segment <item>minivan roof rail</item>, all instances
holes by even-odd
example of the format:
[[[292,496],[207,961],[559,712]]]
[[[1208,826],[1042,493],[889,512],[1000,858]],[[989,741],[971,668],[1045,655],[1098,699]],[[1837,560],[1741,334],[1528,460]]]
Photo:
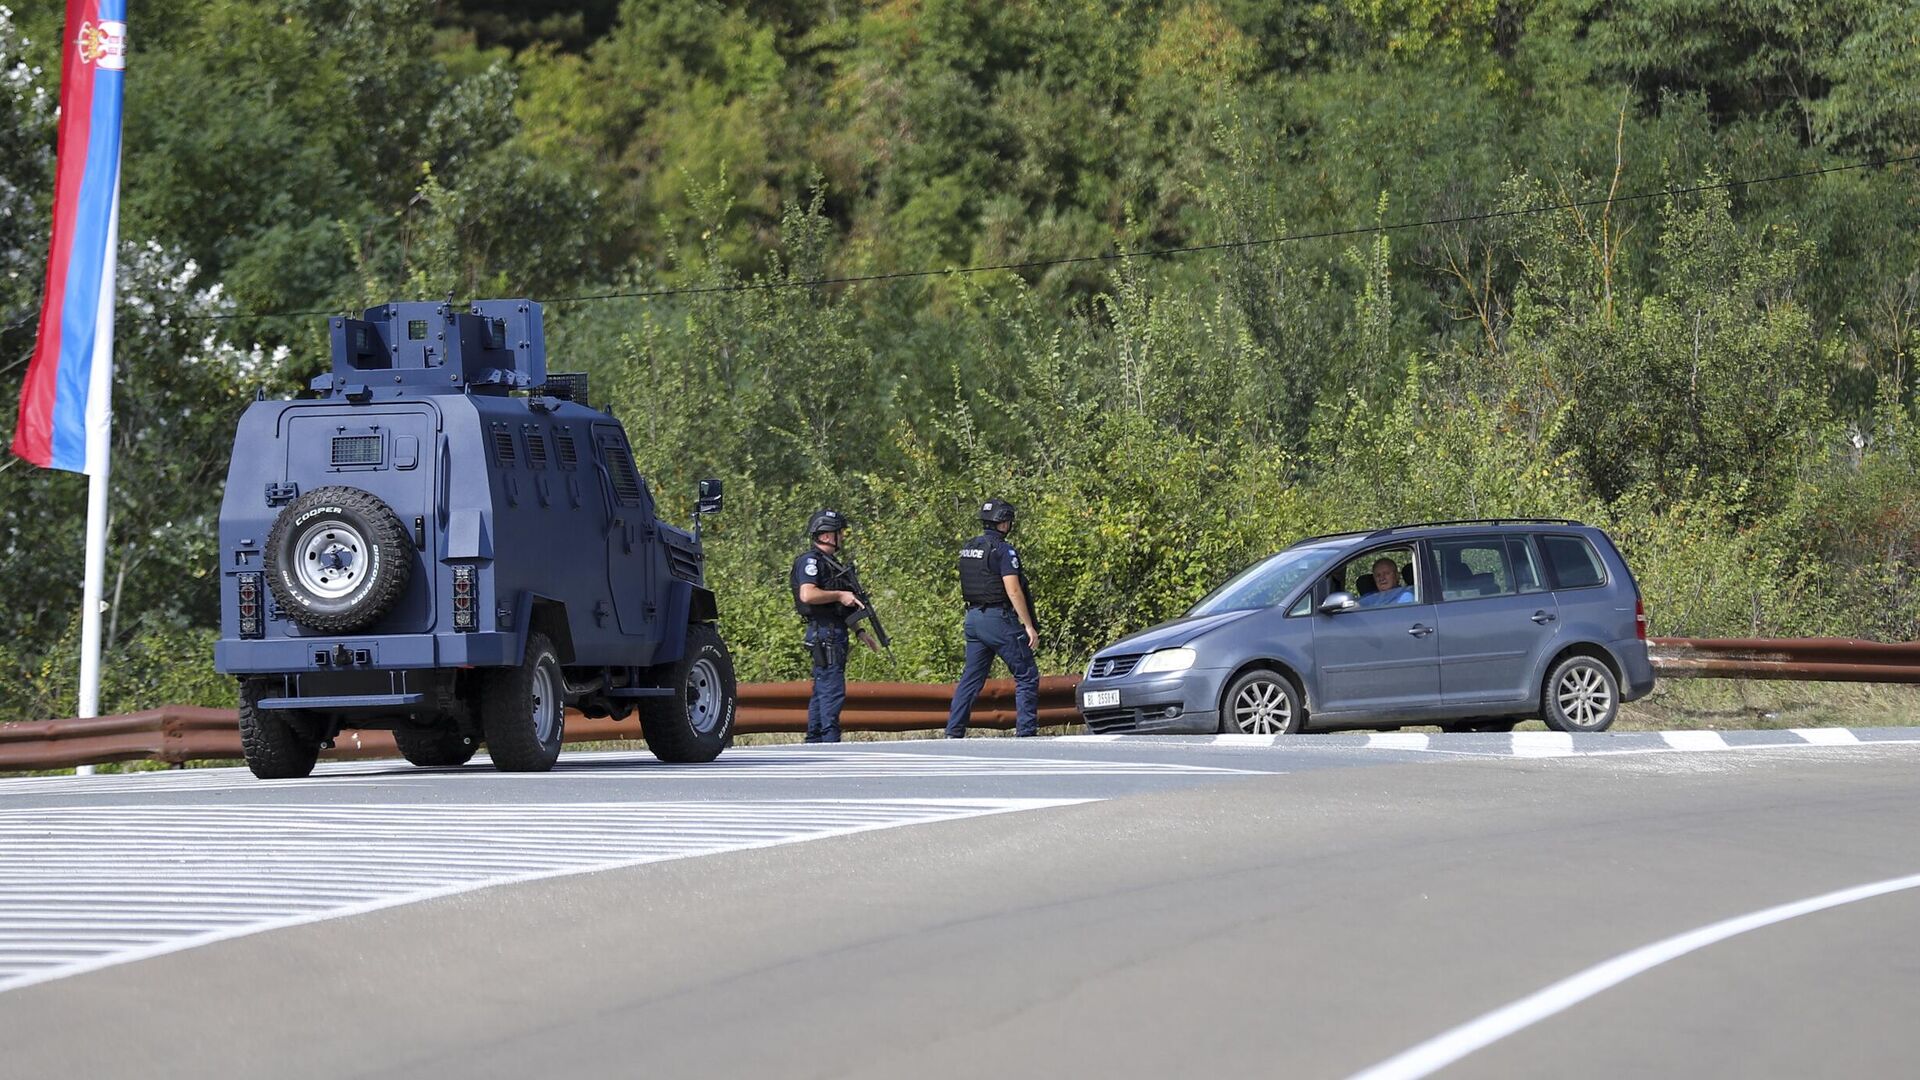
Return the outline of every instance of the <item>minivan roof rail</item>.
[[[1367,530],[1349,530],[1304,537],[1287,544],[1288,548],[1318,541],[1348,536],[1360,536],[1367,535]]]
[[[1539,524],[1583,527],[1585,523],[1576,520],[1563,518],[1511,518],[1459,519],[1403,524],[1379,529],[1369,533],[1369,537],[1384,535],[1403,530],[1470,525],[1492,525]]]
[[[1585,527],[1585,523],[1574,519],[1556,518],[1515,518],[1459,519],[1402,524],[1373,530],[1349,530],[1304,537],[1287,544],[1289,548],[1319,541],[1347,537],[1363,537],[1369,539],[1403,530],[1470,525],[1540,524]]]

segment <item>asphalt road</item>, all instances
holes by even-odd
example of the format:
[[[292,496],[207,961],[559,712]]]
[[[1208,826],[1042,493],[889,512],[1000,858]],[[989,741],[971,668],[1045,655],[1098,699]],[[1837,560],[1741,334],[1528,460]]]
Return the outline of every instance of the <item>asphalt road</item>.
[[[1397,1059],[1403,1076],[1908,1075],[1920,1049],[1910,1005],[1920,993],[1920,887],[1727,929],[1724,920],[1920,870],[1920,731],[1890,731],[1860,745],[1813,745],[1781,733],[1567,740],[1489,736],[1222,741],[979,740],[732,751],[711,767],[665,767],[642,755],[591,755],[542,777],[353,764],[306,783],[264,784],[221,770],[82,780],[0,780],[0,1076],[554,1076],[1346,1076]],[[1397,1057],[1451,1031],[1456,1055]],[[1568,977],[1546,1015],[1513,1016]],[[1672,944],[1678,935],[1719,924],[1722,937]]]

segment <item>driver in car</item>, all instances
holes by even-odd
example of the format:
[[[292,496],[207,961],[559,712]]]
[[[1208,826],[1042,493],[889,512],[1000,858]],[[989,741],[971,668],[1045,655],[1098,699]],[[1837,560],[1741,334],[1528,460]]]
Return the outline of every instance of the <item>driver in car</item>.
[[[1376,560],[1372,569],[1372,576],[1377,590],[1359,599],[1359,606],[1365,608],[1413,603],[1414,599],[1412,587],[1401,583],[1397,564],[1392,559],[1383,557]]]

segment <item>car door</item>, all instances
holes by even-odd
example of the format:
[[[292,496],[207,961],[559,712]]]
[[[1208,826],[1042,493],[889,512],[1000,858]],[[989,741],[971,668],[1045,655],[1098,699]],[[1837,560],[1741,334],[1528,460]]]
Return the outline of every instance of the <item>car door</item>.
[[[1559,619],[1555,597],[1546,589],[1537,554],[1528,536],[1491,533],[1431,540],[1432,578],[1438,589],[1438,647],[1442,698],[1449,707],[1532,701],[1538,694],[1533,675],[1559,633]]]
[[[1419,589],[1414,603],[1352,609],[1330,614],[1316,610],[1312,615],[1314,660],[1319,694],[1317,713],[1411,714],[1439,706],[1440,692],[1435,607]],[[1349,563],[1363,563],[1379,552],[1370,552]],[[1406,550],[1404,542],[1396,550]]]

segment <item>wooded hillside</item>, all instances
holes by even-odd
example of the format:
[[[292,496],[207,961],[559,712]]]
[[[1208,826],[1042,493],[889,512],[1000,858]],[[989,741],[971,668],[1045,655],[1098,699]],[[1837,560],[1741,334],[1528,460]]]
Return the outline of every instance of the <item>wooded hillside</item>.
[[[1044,668],[1072,672],[1105,640],[1172,615],[1242,564],[1304,534],[1411,520],[1514,514],[1582,517],[1613,529],[1640,579],[1656,634],[1920,636],[1920,419],[1914,404],[1920,314],[1920,6],[1860,0],[1159,0],[780,0],[143,0],[130,28],[106,710],[232,698],[209,664],[218,611],[214,529],[233,421],[257,388],[289,396],[327,363],[321,315],[396,297],[530,296],[544,301],[556,369],[586,369],[626,423],[661,504],[684,516],[697,477],[725,477],[730,505],[706,533],[725,626],[745,678],[797,677],[804,664],[784,579],[808,512],[832,504],[855,519],[852,547],[896,634],[899,669],[863,655],[853,677],[952,678],[962,657],[953,552],[987,494],[1014,500],[1040,604]],[[72,715],[86,481],[9,461],[0,485],[0,719]],[[33,337],[46,256],[62,4],[37,0],[0,17],[0,381],[11,417]]]

